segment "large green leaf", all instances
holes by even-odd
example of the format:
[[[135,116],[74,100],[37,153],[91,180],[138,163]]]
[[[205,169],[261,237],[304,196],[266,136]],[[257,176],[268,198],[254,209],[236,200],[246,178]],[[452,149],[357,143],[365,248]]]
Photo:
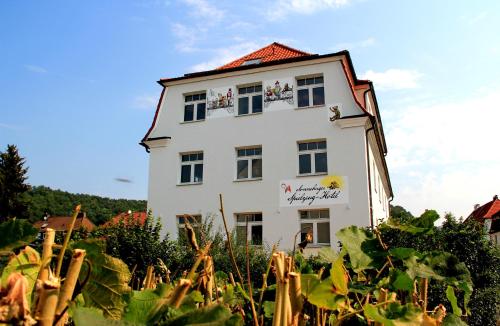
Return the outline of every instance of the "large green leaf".
[[[357,226],[350,226],[350,227],[339,230],[336,235],[342,243],[343,249],[345,249],[349,255],[352,267],[356,273],[365,269],[371,269],[381,267],[380,258],[384,256],[385,253],[380,246],[376,237],[366,230],[358,228]]]
[[[446,296],[452,306],[453,312],[456,316],[461,316],[462,314],[462,312],[457,302],[457,298],[454,291],[453,287],[452,287],[448,285],[446,291]]]
[[[27,246],[17,255],[12,257],[7,265],[4,269],[2,273],[1,280],[1,287],[5,288],[7,285],[7,280],[10,274],[14,272],[18,272],[25,276],[28,282],[28,285],[26,289],[26,296],[28,300],[29,305],[31,301],[31,294],[35,285],[41,265],[41,261],[39,253],[31,247]]]
[[[243,325],[242,317],[238,314],[231,314],[231,311],[222,305],[213,305],[211,306],[190,311],[184,314],[166,322],[160,325],[171,326],[183,326],[187,325],[208,326],[238,326]]]
[[[394,269],[391,273],[392,286],[397,290],[412,291],[413,289],[413,280],[407,273],[402,271],[398,269]]]
[[[381,323],[385,326],[418,326],[422,325],[423,313],[412,304],[402,305],[396,302],[389,303],[385,309],[381,306],[377,306],[369,304],[363,306],[364,313],[366,317],[375,321]]]
[[[468,325],[457,316],[453,314],[447,314],[443,321],[443,322],[441,326],[466,326]]]
[[[416,250],[412,248],[407,248],[399,247],[397,248],[393,248],[389,249],[389,253],[393,256],[397,258],[402,260],[410,258],[411,256],[415,256],[420,257],[420,255]]]
[[[103,316],[103,311],[95,308],[91,308],[78,306],[71,306],[69,312],[75,325],[76,326],[86,326],[90,325],[95,326],[130,326],[147,325],[145,324],[137,324],[133,323],[123,320],[112,320],[108,319]]]
[[[98,240],[85,240],[73,244],[73,248],[77,248],[86,250],[86,259],[91,263],[91,274],[88,282],[83,289],[82,293],[85,301],[85,305],[89,307],[95,307],[103,310],[105,317],[113,319],[120,319],[125,305],[124,294],[129,293],[131,288],[128,285],[131,276],[127,266],[124,262],[119,259],[110,256],[104,253],[104,246],[102,242]],[[88,266],[84,263],[79,278],[82,283],[89,271]]]
[[[275,302],[273,301],[265,301],[263,302],[264,314],[266,318],[272,318],[274,313],[275,306]]]
[[[307,300],[312,304],[321,308],[325,308],[327,309],[334,310],[341,306],[345,305],[346,296],[336,294],[333,285],[330,280],[326,280],[316,285],[312,290]]]
[[[336,293],[343,295],[347,295],[348,291],[348,278],[347,274],[344,269],[343,262],[343,256],[339,256],[332,265],[330,273],[330,278],[333,284]]]
[[[172,289],[172,285],[162,284],[158,284],[156,290],[148,289],[141,291],[133,291],[125,296],[127,303],[123,316],[123,319],[135,323],[146,323],[150,320],[148,318],[152,311],[154,311],[161,299],[165,298]]]
[[[429,210],[425,212],[418,218],[409,219],[409,220],[403,223],[398,223],[400,222],[391,218],[387,221],[386,225],[392,228],[399,229],[399,230],[413,234],[431,234],[434,230],[434,222],[440,217],[435,210]]]
[[[7,252],[20,247],[25,246],[29,244],[35,240],[39,230],[32,226],[33,225],[26,220],[20,219],[12,219],[0,224],[0,251]]]
[[[307,299],[310,295],[314,287],[318,285],[320,281],[317,274],[302,274],[301,277],[301,292],[303,296]]]

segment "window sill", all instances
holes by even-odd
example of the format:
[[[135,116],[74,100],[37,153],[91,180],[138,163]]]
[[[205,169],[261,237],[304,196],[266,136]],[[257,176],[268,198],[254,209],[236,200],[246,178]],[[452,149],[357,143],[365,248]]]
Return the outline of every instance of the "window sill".
[[[186,121],[182,121],[178,122],[181,124],[189,124],[193,123],[202,122],[206,120],[207,119],[201,119],[203,120],[198,120]]]
[[[330,244],[311,244],[309,243],[306,248],[307,249],[312,248],[310,249],[316,248],[320,248],[329,247],[332,245]]]
[[[328,172],[322,172],[320,173],[303,174],[298,174],[295,176],[300,177],[306,177],[317,176],[328,175]]]
[[[307,106],[301,107],[297,107],[293,109],[295,110],[309,109],[318,108],[324,107],[327,105],[323,104],[322,104],[320,105]]]
[[[201,185],[204,183],[202,182],[192,182],[188,183],[177,183],[177,186],[184,186],[197,185]]]
[[[245,182],[258,181],[262,181],[262,178],[248,178],[244,179],[236,179],[232,181],[234,182]]]
[[[242,117],[251,116],[260,115],[264,113],[262,112],[257,112],[253,113],[243,114],[235,115],[235,117]]]

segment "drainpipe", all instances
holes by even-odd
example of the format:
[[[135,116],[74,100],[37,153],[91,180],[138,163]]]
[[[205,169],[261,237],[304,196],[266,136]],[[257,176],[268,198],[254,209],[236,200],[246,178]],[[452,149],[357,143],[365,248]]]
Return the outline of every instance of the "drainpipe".
[[[368,176],[368,181],[369,201],[369,206],[370,222],[372,230],[374,228],[373,217],[372,199],[371,178],[371,167],[369,151],[369,143],[368,134],[369,132],[374,130],[374,127],[372,122],[370,129],[369,127],[365,132],[366,150],[367,163],[368,169],[367,168]]]

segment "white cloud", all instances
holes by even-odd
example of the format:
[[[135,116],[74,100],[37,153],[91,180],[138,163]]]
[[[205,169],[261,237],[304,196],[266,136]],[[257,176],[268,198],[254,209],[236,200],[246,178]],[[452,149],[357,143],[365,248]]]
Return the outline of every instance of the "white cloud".
[[[450,211],[456,215],[466,217],[470,212],[474,204],[488,202],[494,194],[500,194],[500,175],[497,170],[500,165],[500,153],[497,149],[498,145],[498,121],[500,121],[500,89],[475,92],[470,98],[449,100],[445,102],[431,104],[415,105],[400,109],[398,114],[386,126],[386,130],[389,153],[387,157],[390,171],[394,184],[401,184],[400,189],[395,189],[395,202],[409,209],[418,216],[425,208],[435,208],[441,212]]]
[[[20,128],[18,127],[13,125],[2,123],[0,123],[0,128],[2,128],[12,130],[17,130]]]
[[[24,66],[27,70],[35,73],[39,73],[41,74],[49,72],[45,68],[40,66],[34,65],[25,64]]]
[[[373,36],[368,38],[360,41],[354,42],[350,42],[340,43],[335,45],[332,50],[335,51],[347,49],[347,50],[351,50],[359,48],[364,48],[372,46],[376,44],[376,40]]]
[[[240,57],[259,49],[262,45],[252,41],[244,42],[237,43],[231,46],[225,46],[217,49],[211,50],[215,53],[209,61],[202,62],[191,67],[190,70],[194,72],[210,70],[230,62]]]
[[[217,22],[223,19],[225,14],[224,10],[219,9],[207,1],[205,0],[184,0],[182,1],[193,9],[192,13],[197,16],[204,19],[206,23],[210,23]]]
[[[278,0],[272,6],[271,10],[267,11],[267,18],[272,21],[282,19],[291,13],[300,14],[311,14],[318,11],[328,9],[335,9],[344,6],[348,5],[351,0]]]
[[[158,97],[153,95],[139,95],[141,96],[136,96],[133,100],[133,107],[136,108],[146,110],[151,110],[155,108],[158,102]]]
[[[195,45],[199,39],[201,31],[196,28],[187,26],[179,23],[172,23],[171,29],[173,33],[180,41],[176,44],[176,49],[181,52],[187,52],[185,53],[194,52],[198,50],[198,49]]]
[[[372,70],[369,70],[362,74],[360,78],[363,79],[367,79],[373,81],[376,89],[381,91],[386,90],[391,90],[412,89],[417,88],[420,86],[418,82],[423,75],[416,70],[396,69],[392,68],[387,70],[383,72],[376,72]]]

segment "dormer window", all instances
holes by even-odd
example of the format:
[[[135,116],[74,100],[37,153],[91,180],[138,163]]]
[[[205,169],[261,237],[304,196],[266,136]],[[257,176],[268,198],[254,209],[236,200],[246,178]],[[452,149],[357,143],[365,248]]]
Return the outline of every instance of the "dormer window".
[[[201,93],[186,95],[185,96],[184,119],[185,122],[194,121],[205,120],[206,112],[206,93],[205,92]]]
[[[324,81],[323,76],[313,76],[315,77],[297,78],[297,87],[298,107],[306,107],[324,105],[325,103],[324,85],[323,83]]]
[[[259,64],[263,61],[259,58],[260,59],[253,59],[245,61],[242,64],[242,66],[250,65]]]

